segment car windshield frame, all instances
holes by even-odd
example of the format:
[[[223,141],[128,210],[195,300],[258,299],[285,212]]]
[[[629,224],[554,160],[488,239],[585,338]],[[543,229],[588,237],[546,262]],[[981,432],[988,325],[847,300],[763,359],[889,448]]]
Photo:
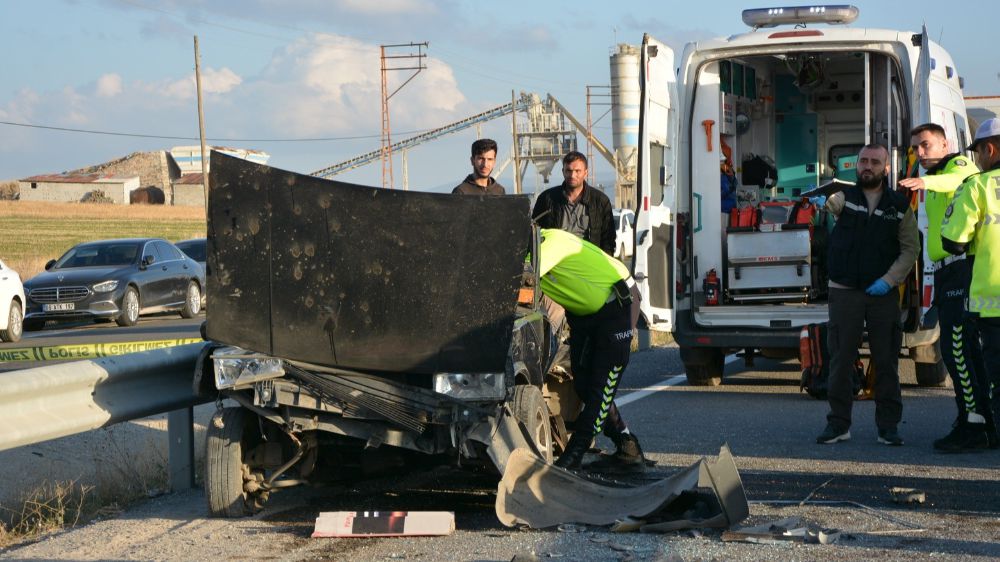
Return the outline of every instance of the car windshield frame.
[[[80,245],[70,249],[53,265],[53,269],[71,269],[87,267],[122,267],[132,265],[138,262],[142,244],[138,242],[110,242]]]

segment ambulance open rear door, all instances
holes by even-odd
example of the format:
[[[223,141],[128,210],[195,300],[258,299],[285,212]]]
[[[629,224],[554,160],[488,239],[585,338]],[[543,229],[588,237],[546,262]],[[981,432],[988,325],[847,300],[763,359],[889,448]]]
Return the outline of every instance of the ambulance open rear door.
[[[677,88],[673,50],[647,35],[643,37],[639,74],[640,86],[639,155],[637,166],[637,200],[633,273],[642,295],[642,312],[649,329],[668,332],[673,330],[675,319],[675,308],[676,188],[677,155],[678,149]]]

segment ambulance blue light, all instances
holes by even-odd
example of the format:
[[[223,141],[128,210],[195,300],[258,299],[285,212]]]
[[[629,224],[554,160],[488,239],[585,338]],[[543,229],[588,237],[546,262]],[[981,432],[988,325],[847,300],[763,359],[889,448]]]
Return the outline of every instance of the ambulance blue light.
[[[742,11],[742,19],[745,24],[754,28],[775,27],[779,25],[794,25],[814,23],[839,24],[849,24],[856,20],[859,14],[858,8],[850,5],[819,5],[815,6],[780,7],[768,8],[750,9]]]

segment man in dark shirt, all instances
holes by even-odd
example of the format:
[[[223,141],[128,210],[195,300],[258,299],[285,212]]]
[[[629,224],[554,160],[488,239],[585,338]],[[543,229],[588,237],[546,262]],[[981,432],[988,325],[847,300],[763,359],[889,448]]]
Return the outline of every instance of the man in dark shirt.
[[[505,195],[505,188],[490,176],[496,163],[497,143],[491,139],[478,139],[472,144],[470,161],[474,172],[467,176],[464,181],[453,189],[452,194],[475,195]]]
[[[615,254],[616,230],[610,200],[604,193],[586,183],[588,164],[586,156],[579,152],[574,151],[567,154],[563,159],[564,184],[545,190],[539,195],[531,216],[541,228],[556,228],[570,232],[598,246],[610,256]]]

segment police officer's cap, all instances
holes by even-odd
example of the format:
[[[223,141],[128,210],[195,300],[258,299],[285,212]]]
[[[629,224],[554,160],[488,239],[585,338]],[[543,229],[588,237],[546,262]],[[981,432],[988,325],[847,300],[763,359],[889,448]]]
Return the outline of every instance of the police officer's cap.
[[[992,118],[983,122],[977,129],[973,143],[968,148],[968,150],[975,150],[980,142],[985,139],[996,136],[1000,136],[1000,118]]]

